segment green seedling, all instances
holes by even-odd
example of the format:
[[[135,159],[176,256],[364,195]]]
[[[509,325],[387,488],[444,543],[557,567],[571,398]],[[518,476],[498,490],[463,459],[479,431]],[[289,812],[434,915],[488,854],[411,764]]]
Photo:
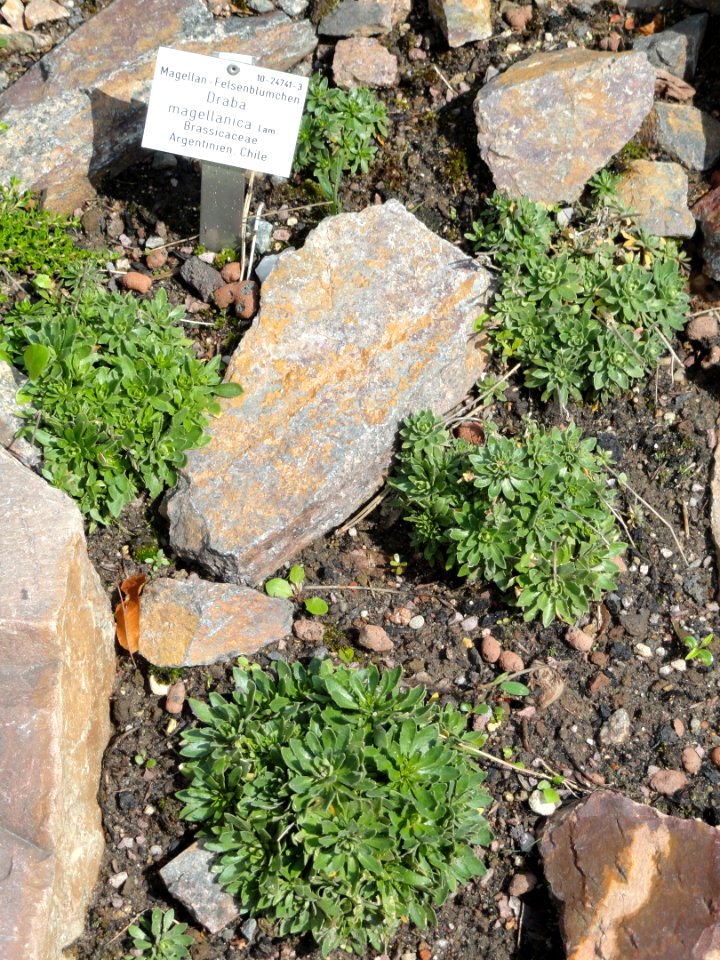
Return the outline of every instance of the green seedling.
[[[491,422],[485,423],[486,443],[480,447],[451,436],[437,416],[423,411],[407,420],[401,431],[401,449],[389,485],[397,491],[404,518],[412,525],[412,544],[424,550],[425,557],[470,580],[481,578],[507,592],[508,600],[522,609],[525,621],[539,616],[546,627],[556,618],[572,623],[616,584],[619,570],[613,560],[624,551],[612,509],[614,493],[608,486],[608,458],[592,438],[583,438],[578,427],[546,430],[529,420],[518,437],[503,437]]]
[[[150,567],[153,573],[162,567],[169,566],[171,562],[166,556],[162,548],[157,546],[142,547],[135,551],[134,556],[135,561],[140,564],[144,564]]]
[[[199,825],[207,848],[216,854],[217,877],[244,913],[273,921],[280,936],[309,934],[321,945],[324,958],[340,946],[367,957],[369,949],[386,953],[388,942],[408,919],[421,929],[435,921],[435,908],[472,878],[486,871],[474,848],[488,845],[492,835],[482,814],[492,800],[482,787],[485,777],[468,754],[485,738],[466,729],[467,716],[449,705],[443,707],[420,686],[405,690],[400,686],[401,670],[336,668],[328,658],[308,664],[275,662],[276,676],[246,664],[234,670],[235,691],[230,699],[211,693],[208,703],[190,701],[199,724],[182,735],[183,772],[190,784],[177,795],[184,805],[180,816]]]
[[[316,179],[323,196],[331,202],[334,214],[340,211],[339,190],[343,174],[367,173],[381,137],[387,136],[387,113],[384,105],[367,87],[356,87],[348,91],[329,87],[328,80],[315,73],[310,80],[304,113],[299,134],[294,164],[298,170],[310,170]]]
[[[291,568],[287,579],[281,578],[272,578],[265,583],[265,591],[270,597],[301,600],[302,588],[305,578],[305,573],[302,565],[294,564]],[[305,609],[311,614],[320,616],[326,614],[329,609],[328,604],[320,597],[308,597],[303,600]]]
[[[556,806],[560,806],[562,802],[560,795],[555,787],[562,784],[562,777],[554,777],[550,783],[548,780],[542,780],[538,782],[536,788],[542,795],[543,799],[546,803],[550,803]]]
[[[672,625],[677,637],[687,649],[685,660],[688,661],[698,660],[705,666],[709,668],[713,665],[714,659],[710,647],[714,640],[714,633],[710,633],[702,639],[697,638],[686,629],[676,620],[672,620]]]
[[[151,770],[157,766],[157,761],[153,758],[149,758],[143,753],[139,753],[134,755],[133,759],[136,765],[145,767],[146,769]]]
[[[173,908],[165,912],[158,908],[153,908],[150,918],[144,917],[136,924],[131,924],[127,931],[132,940],[134,951],[133,956],[127,956],[126,960],[140,957],[144,960],[191,960],[188,948],[194,941],[186,932],[188,924],[175,921]]]
[[[395,552],[389,562],[389,565],[396,576],[402,576],[407,566],[407,562],[402,560],[399,554]]]

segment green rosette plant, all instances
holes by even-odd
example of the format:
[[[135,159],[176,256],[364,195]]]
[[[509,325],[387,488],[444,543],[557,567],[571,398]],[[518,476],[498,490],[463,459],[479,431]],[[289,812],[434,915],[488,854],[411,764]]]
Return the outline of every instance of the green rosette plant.
[[[458,887],[485,870],[474,848],[488,844],[491,834],[482,813],[491,800],[482,787],[484,776],[464,749],[484,744],[485,736],[467,732],[467,716],[426,696],[425,688],[400,689],[401,668],[380,672],[374,665],[364,669],[334,668],[332,662],[312,660],[308,666],[276,662],[277,677],[245,663],[234,671],[235,690],[230,699],[211,692],[208,703],[190,701],[199,725],[183,734],[183,771],[191,783],[177,795],[185,803],[180,816],[202,825],[206,848],[216,852],[218,880],[236,898],[242,911],[274,922],[280,935],[311,933],[325,956],[340,946],[362,954],[369,945],[381,951],[405,920],[424,928],[435,920],[435,911]]]
[[[605,469],[609,460],[593,438],[583,438],[578,427],[544,429],[527,420],[522,436],[502,437],[492,423],[487,423],[485,445],[477,446],[451,436],[440,419],[427,410],[410,418],[401,430],[402,443],[394,475],[387,481],[397,492],[405,517],[413,529],[413,542],[430,561],[441,561],[445,568],[471,580],[480,578],[496,584],[523,612],[525,621],[541,615],[544,626],[557,617],[571,623],[588,610],[590,603],[614,588],[619,571],[614,559],[627,548],[620,540],[612,508],[613,496]]]

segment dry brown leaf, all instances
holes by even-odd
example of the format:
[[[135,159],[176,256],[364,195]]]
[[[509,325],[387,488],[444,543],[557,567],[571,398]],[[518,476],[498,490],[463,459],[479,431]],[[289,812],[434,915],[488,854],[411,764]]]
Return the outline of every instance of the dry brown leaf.
[[[115,613],[118,644],[132,654],[139,650],[140,624],[140,595],[147,579],[144,573],[127,578],[120,586],[121,599],[116,608]]]
[[[694,88],[683,80],[660,68],[656,68],[655,92],[656,96],[665,96],[671,98],[680,102],[684,102],[692,99],[696,92]]]
[[[662,13],[656,14],[651,22],[642,26],[638,29],[638,33],[644,36],[648,36],[662,31],[664,27],[664,17]]]

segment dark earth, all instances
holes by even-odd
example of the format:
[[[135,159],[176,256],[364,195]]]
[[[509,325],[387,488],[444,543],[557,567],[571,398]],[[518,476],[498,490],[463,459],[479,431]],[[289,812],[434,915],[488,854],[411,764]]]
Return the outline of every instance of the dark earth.
[[[324,635],[305,643],[293,635],[256,656],[262,665],[354,648],[356,661],[401,664],[408,683],[422,683],[449,702],[489,703],[499,711],[486,750],[541,775],[564,777],[560,792],[565,802],[603,785],[671,814],[720,826],[720,772],[707,757],[719,743],[720,643],[714,642],[715,664],[709,669],[692,660],[684,671],[658,669],[686,654],[671,624],[676,619],[698,638],[715,631],[719,620],[717,562],[709,525],[709,484],[718,417],[717,368],[707,362],[713,342],[690,342],[681,335],[673,343],[679,361],[667,358],[646,384],[602,407],[570,405],[570,417],[612,452],[637,496],[624,489],[618,501],[631,543],[619,587],[589,615],[584,628],[596,638],[589,656],[565,644],[566,625],[525,624],[494,589],[464,583],[429,567],[410,547],[409,535],[388,499],[368,516],[319,541],[301,555],[308,585],[323,587],[331,611],[319,620]],[[346,211],[395,196],[429,227],[460,246],[493,183],[476,150],[472,102],[489,65],[503,66],[538,50],[548,32],[561,47],[568,41],[593,48],[614,29],[631,48],[633,34],[613,5],[569,6],[561,0],[538,9],[524,34],[513,33],[497,14],[494,38],[451,51],[418,3],[405,32],[400,28],[382,41],[400,59],[399,87],[384,93],[391,129],[368,176],[345,181],[341,196]],[[114,733],[105,758],[100,794],[107,847],[85,934],[67,953],[76,960],[109,960],[129,953],[125,929],[153,906],[175,906],[177,917],[190,922],[192,960],[320,957],[311,942],[277,938],[261,920],[250,943],[240,924],[211,937],[169,898],[157,871],[193,840],[193,831],[179,819],[179,736],[193,721],[187,703],[174,728],[161,696],[150,692],[150,665],[117,649],[117,680],[112,706]],[[456,895],[439,912],[438,927],[422,932],[404,928],[387,952],[393,960],[430,960],[557,960],[563,953],[556,912],[543,881],[534,843],[546,820],[530,811],[527,800],[537,778],[488,762],[487,782],[495,801],[486,814],[497,838],[486,854],[488,874]],[[175,276],[199,229],[199,164],[181,157],[172,169],[156,169],[151,156],[101,186],[100,196],[81,212],[85,244],[119,250],[117,223],[133,245],[165,224],[171,256],[160,280],[173,303],[185,303],[190,293]],[[139,501],[112,527],[89,537],[90,555],[115,601],[119,582],[136,571],[158,576],[188,576],[173,563],[159,504]],[[314,188],[297,176],[285,184],[259,177],[253,200],[265,202],[266,216],[298,246],[324,213]],[[491,685],[499,671],[483,662],[479,650],[483,628],[523,659],[531,698],[508,703]],[[510,378],[506,397],[486,409],[510,433],[528,412],[545,424],[563,422],[561,411],[524,389],[517,376]],[[720,98],[720,23],[711,18],[695,81],[696,105],[716,114]],[[193,316],[208,325],[187,327],[201,355],[228,354],[241,338],[244,325],[212,309]],[[702,765],[682,791],[666,798],[650,791],[648,766],[680,769],[682,749],[690,744],[705,749]],[[181,671],[190,697],[231,690],[232,663]],[[720,308],[719,288],[700,274],[698,252],[690,241],[692,311]],[[384,660],[355,647],[359,625],[382,624],[395,644]],[[599,747],[598,730],[619,707],[630,714],[631,736],[622,746]],[[48,43],[56,42],[99,8],[87,2],[65,23],[51,26]],[[136,560],[139,549],[162,546],[171,563],[156,570]],[[518,898],[508,894],[510,881],[520,872],[533,873],[538,886]],[[3,63],[12,80],[32,63],[19,56]],[[691,202],[709,187],[707,178],[691,174]],[[333,47],[320,46],[313,69],[328,69]],[[667,24],[695,12],[678,4],[667,6]],[[634,648],[639,642],[667,652],[644,660]],[[420,630],[409,629],[407,611],[425,618]],[[408,59],[418,42],[427,59]],[[636,28],[652,15],[636,14]],[[398,577],[395,554],[405,566]],[[125,871],[125,883],[112,884]]]

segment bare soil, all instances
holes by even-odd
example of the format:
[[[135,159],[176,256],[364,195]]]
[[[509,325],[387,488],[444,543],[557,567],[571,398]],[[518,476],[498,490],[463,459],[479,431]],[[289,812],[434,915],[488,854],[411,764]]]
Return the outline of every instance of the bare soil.
[[[410,547],[407,530],[387,502],[349,530],[318,541],[300,557],[309,584],[332,586],[322,642],[309,645],[292,636],[256,656],[263,665],[353,648],[362,623],[382,624],[395,643],[391,656],[379,660],[356,648],[356,661],[403,665],[404,676],[455,703],[489,701],[505,714],[487,749],[525,764],[531,772],[553,771],[566,777],[565,802],[603,785],[672,814],[720,825],[720,773],[706,756],[719,743],[720,643],[711,670],[690,662],[684,671],[658,669],[685,656],[670,620],[677,619],[700,638],[718,628],[717,563],[709,526],[709,481],[718,417],[717,367],[704,368],[712,343],[692,343],[680,335],[673,345],[679,359],[664,361],[647,383],[603,407],[571,406],[570,416],[611,451],[641,500],[626,491],[619,500],[632,542],[618,589],[593,610],[586,627],[597,636],[592,654],[580,654],[566,645],[563,625],[525,624],[494,589],[466,584],[429,567]],[[513,35],[498,15],[494,38],[449,52],[422,6],[411,15],[409,28],[382,40],[400,58],[400,84],[384,93],[392,129],[369,175],[343,184],[342,199],[346,211],[396,196],[434,231],[460,245],[492,183],[475,144],[472,102],[489,65],[506,64],[538,49],[546,37],[595,47],[614,28],[632,42],[622,23],[610,23],[616,8],[600,5],[589,14],[560,2],[535,10],[527,32]],[[162,700],[148,690],[149,666],[118,649],[117,681],[112,704],[114,733],[105,757],[100,796],[107,847],[86,931],[67,954],[77,960],[112,960],[127,954],[126,926],[152,907],[172,905],[157,871],[193,840],[193,830],[179,819],[178,736],[193,721],[187,705],[172,733]],[[534,842],[545,821],[527,807],[534,780],[498,764],[487,764],[488,783],[495,801],[487,814],[496,838],[487,854],[488,874],[453,897],[439,913],[438,927],[421,933],[405,928],[388,952],[392,960],[478,960],[555,960],[563,954],[556,913],[543,880]],[[120,217],[131,247],[164,224],[170,243],[195,236],[199,222],[199,165],[181,158],[173,169],[156,169],[150,157],[104,185],[102,194],[82,212],[86,244],[118,248],[117,230],[107,231]],[[110,593],[126,575],[148,568],[132,560],[139,547],[161,544],[172,559],[158,505],[138,500],[115,526],[89,537],[91,555]],[[212,937],[196,927],[180,906],[172,904],[191,925],[193,960],[316,960],[318,953],[309,941],[280,940],[262,920],[250,943],[239,925]],[[290,243],[297,246],[324,213],[313,187],[297,177],[285,184],[261,177],[254,191],[277,226],[290,230]],[[498,672],[479,656],[481,631],[486,628],[524,661],[533,695],[528,702],[508,702],[488,688]],[[543,405],[513,377],[506,400],[489,411],[512,433],[527,413],[548,424],[563,420],[557,407]],[[690,744],[705,750],[702,766],[682,792],[662,798],[648,788],[648,767],[680,768],[682,749]],[[698,106],[713,110],[720,101],[720,29],[711,19],[696,80]],[[231,352],[245,326],[210,309],[194,316],[210,326],[191,327],[199,353]],[[209,690],[229,691],[231,663],[182,671],[189,696],[203,698]],[[597,734],[612,712],[622,707],[631,715],[631,736],[623,746],[600,748]],[[691,241],[693,312],[720,305],[718,286],[699,275],[696,248]],[[176,274],[191,239],[175,245],[162,280],[173,303],[190,302]],[[539,884],[520,899],[508,895],[508,884],[517,871],[533,872]],[[401,607],[425,618],[418,631],[392,623]],[[28,57],[4,63],[13,80],[30,64]],[[86,4],[72,24],[56,26],[58,37],[96,10]],[[315,69],[331,62],[331,45],[319,48]],[[399,578],[389,562],[396,553],[408,564]],[[695,173],[691,192],[699,196],[708,182]],[[187,576],[173,562],[157,576]],[[635,650],[637,643],[649,645],[654,655],[645,660]],[[668,14],[669,22],[687,12],[678,4]]]

